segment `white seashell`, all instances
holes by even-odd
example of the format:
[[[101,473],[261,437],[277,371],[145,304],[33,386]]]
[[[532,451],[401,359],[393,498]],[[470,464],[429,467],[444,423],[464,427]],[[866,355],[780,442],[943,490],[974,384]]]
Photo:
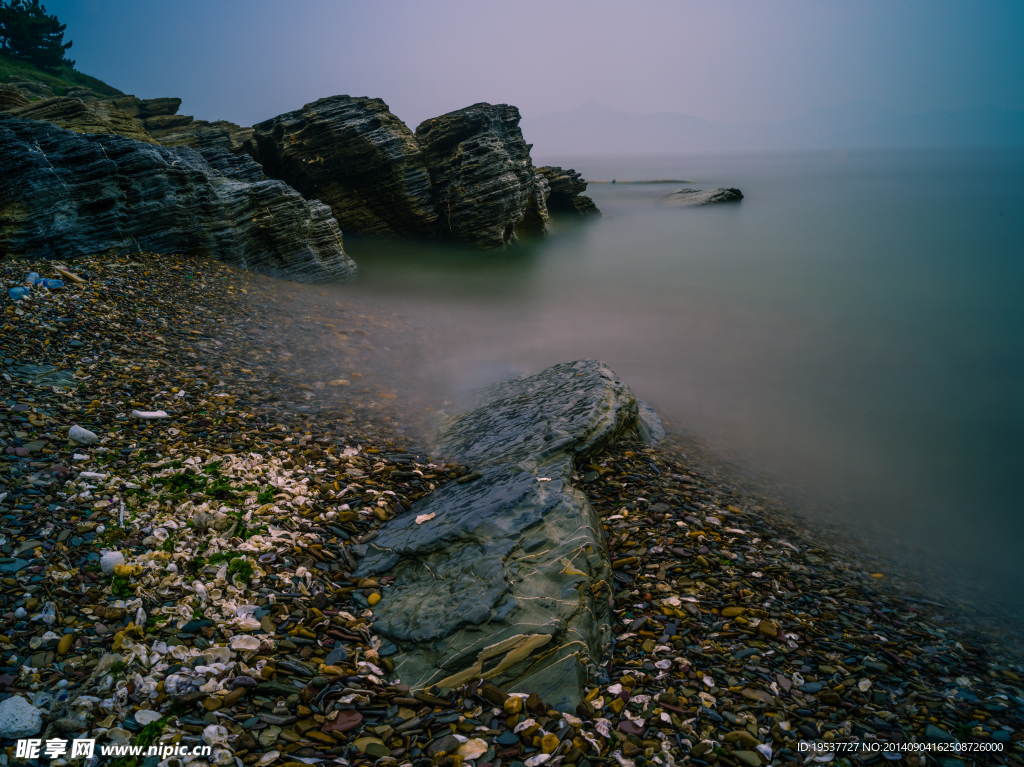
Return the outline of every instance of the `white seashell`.
[[[488,750],[488,746],[487,742],[479,738],[469,739],[459,747],[458,754],[468,760],[474,760],[478,758]]]
[[[229,648],[225,647],[212,647],[205,650],[204,654],[211,656],[215,662],[225,664],[229,662],[231,658],[231,652]]]
[[[155,711],[148,709],[143,709],[135,712],[135,719],[140,725],[145,726],[162,718],[161,714]]]
[[[229,733],[224,726],[211,724],[204,729],[202,734],[203,742],[210,746],[219,745],[226,746]]]
[[[563,713],[562,717],[566,723],[573,727],[581,728],[583,724],[582,720],[572,715],[567,713]]]
[[[259,649],[260,645],[260,640],[255,637],[248,635],[236,635],[231,638],[231,649],[242,651],[254,651]]]
[[[530,718],[521,722],[516,725],[514,729],[514,733],[518,734],[518,733],[537,724],[534,719]]]

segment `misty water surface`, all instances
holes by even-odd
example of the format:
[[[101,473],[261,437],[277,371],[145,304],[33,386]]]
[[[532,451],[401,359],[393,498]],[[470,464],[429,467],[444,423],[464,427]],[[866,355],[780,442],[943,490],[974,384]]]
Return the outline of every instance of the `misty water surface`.
[[[683,209],[665,208],[661,197],[681,185],[595,184],[588,189],[605,215],[600,221],[557,220],[551,239],[504,253],[478,253],[432,245],[346,241],[363,274],[358,285],[342,289],[349,298],[393,306],[432,330],[423,355],[411,355],[404,366],[410,385],[436,389],[441,396],[502,377],[512,370],[535,372],[553,363],[585,357],[601,357],[676,430],[692,435],[799,498],[804,513],[828,516],[892,558],[894,569],[919,574],[934,585],[936,597],[956,592],[978,606],[1014,619],[1024,604],[1024,521],[1019,487],[1024,433],[1024,278],[1023,150],[978,152],[868,152],[604,159],[542,158],[549,163],[575,167],[590,179],[690,178],[696,187],[738,186],[747,197],[739,204]]]

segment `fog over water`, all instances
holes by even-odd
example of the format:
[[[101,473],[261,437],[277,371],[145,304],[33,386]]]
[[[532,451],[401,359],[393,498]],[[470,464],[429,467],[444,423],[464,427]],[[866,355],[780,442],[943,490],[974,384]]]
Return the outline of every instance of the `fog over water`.
[[[388,376],[424,401],[439,401],[517,370],[530,373],[561,361],[594,356],[605,361],[679,433],[696,437],[772,491],[793,499],[801,513],[835,523],[890,560],[890,568],[924,581],[938,599],[960,597],[1009,621],[1024,605],[1024,520],[1017,481],[1024,475],[1024,302],[1022,150],[745,154],[608,159],[538,158],[579,169],[589,180],[686,179],[699,188],[738,186],[747,197],[740,203],[700,208],[668,208],[661,199],[677,185],[592,184],[589,191],[605,215],[601,220],[556,220],[552,238],[499,253],[470,252],[433,244],[345,240],[362,273],[358,285],[335,288],[344,300],[396,311],[420,330],[396,345]]]

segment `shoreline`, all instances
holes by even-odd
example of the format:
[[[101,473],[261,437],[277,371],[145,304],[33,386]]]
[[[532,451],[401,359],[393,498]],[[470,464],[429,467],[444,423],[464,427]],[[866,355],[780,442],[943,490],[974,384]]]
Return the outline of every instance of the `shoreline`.
[[[427,763],[441,750],[456,762],[501,765],[620,763],[764,764],[800,760],[799,741],[940,742],[946,737],[1004,746],[995,757],[1020,763],[1021,673],[934,623],[942,614],[880,591],[873,580],[854,582],[828,552],[803,542],[768,513],[665,450],[620,442],[578,466],[579,484],[606,523],[617,581],[615,647],[576,721],[552,716],[534,702],[476,685],[469,690],[420,693],[385,684],[392,648],[373,633],[367,614],[390,584],[350,580],[353,542],[368,541],[381,523],[472,468],[430,462],[414,439],[427,423],[408,423],[386,378],[359,366],[374,350],[365,328],[388,319],[349,314],[338,302],[334,319],[310,302],[294,307],[294,286],[198,258],[140,256],[81,259],[68,266],[89,281],[28,304],[35,318],[5,314],[4,357],[74,371],[78,388],[65,395],[15,380],[3,382],[7,434],[2,469],[6,542],[26,565],[5,569],[5,656],[6,693],[52,695],[47,733],[62,738],[56,720],[106,730],[107,737],[139,737],[147,730],[207,740],[260,767],[296,759]],[[305,380],[301,374],[324,350],[293,345],[297,332],[326,334],[352,354],[339,355],[337,379]],[[102,547],[122,549],[122,571],[106,575],[89,555]],[[100,447],[70,444],[64,431],[74,422],[97,433]],[[8,281],[45,263],[16,259],[0,264]],[[164,410],[168,419],[132,420],[131,411]],[[111,675],[102,656],[113,649],[125,665]],[[56,634],[33,648],[27,644],[45,625]],[[1006,695],[1006,707],[984,709],[992,695]],[[90,720],[73,701],[93,697]],[[291,306],[289,316],[275,315],[275,301]],[[51,601],[54,621],[36,620]],[[103,696],[120,689],[108,711]],[[188,710],[168,715],[174,699]],[[211,671],[182,673],[191,664]]]

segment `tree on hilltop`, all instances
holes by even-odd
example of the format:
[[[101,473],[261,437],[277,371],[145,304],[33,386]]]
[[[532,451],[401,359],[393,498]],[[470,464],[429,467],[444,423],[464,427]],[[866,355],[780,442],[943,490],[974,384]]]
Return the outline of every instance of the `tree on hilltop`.
[[[38,0],[0,0],[0,52],[45,70],[53,70],[62,66],[73,67],[75,62],[65,58],[65,52],[72,47],[72,42],[63,43],[65,25],[60,23],[56,15],[48,15]]]

